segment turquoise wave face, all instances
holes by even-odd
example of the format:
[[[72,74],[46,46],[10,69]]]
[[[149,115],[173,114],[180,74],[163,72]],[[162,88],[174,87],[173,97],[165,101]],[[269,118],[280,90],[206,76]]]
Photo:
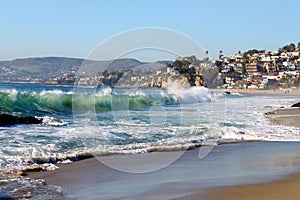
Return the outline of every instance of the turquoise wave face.
[[[0,92],[0,113],[13,113],[25,115],[35,115],[40,116],[52,114],[53,115],[70,115],[74,112],[96,111],[98,113],[108,111],[140,109],[145,109],[150,106],[157,105],[167,105],[176,104],[177,102],[176,98],[171,95],[163,96],[160,94],[139,94],[141,95],[124,94],[74,94],[70,92],[43,92],[38,93],[34,92],[19,92],[16,91],[12,92]]]
[[[9,113],[13,113],[25,115],[36,115],[38,116],[48,114],[70,114],[72,111],[72,94],[66,94],[60,95],[52,94],[20,92],[11,93],[7,92],[0,92],[0,112]]]

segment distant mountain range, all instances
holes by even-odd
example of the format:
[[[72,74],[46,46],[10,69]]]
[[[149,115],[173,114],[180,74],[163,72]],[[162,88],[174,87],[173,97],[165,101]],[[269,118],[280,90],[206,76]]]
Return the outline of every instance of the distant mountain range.
[[[57,71],[63,69],[71,69],[73,65],[74,66],[79,66],[83,63],[83,59],[74,58],[54,57],[44,57],[40,58],[31,58],[17,59],[10,61],[1,61],[0,63],[0,67],[3,68],[9,68],[16,71],[16,72],[21,71],[31,73],[44,73],[46,74],[50,72]]]
[[[31,58],[17,59],[10,61],[0,61],[0,79],[3,80],[3,78],[10,80],[16,79],[22,77],[28,77],[31,79],[41,78],[48,79],[52,77],[60,76],[61,74],[66,73],[72,71],[78,71],[86,73],[86,75],[91,75],[106,70],[110,72],[115,71],[121,71],[131,69],[141,69],[154,70],[158,68],[166,65],[166,63],[173,63],[173,61],[159,61],[151,63],[142,62],[135,59],[129,58],[125,58],[107,61],[99,61],[87,60],[79,58],[53,57],[38,57],[36,58]]]

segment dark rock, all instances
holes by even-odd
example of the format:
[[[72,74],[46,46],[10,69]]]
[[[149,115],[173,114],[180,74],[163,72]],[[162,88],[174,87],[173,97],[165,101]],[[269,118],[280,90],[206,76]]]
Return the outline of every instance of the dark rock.
[[[231,92],[227,91],[225,91],[225,94],[231,94]]]
[[[300,107],[300,102],[294,104],[290,107]]]
[[[14,125],[17,124],[38,124],[42,122],[42,119],[38,119],[34,117],[30,116],[26,117],[19,117],[11,115],[5,114],[0,114],[0,126]]]
[[[273,111],[268,111],[270,112],[266,112],[265,115],[275,115],[277,113]]]

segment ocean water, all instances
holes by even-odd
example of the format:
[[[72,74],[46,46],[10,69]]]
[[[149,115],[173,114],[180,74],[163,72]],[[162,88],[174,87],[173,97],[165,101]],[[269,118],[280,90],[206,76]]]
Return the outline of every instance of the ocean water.
[[[198,145],[205,144],[215,145],[219,142],[245,141],[249,140],[266,141],[300,141],[300,128],[271,125],[263,113],[282,107],[287,107],[299,101],[297,96],[256,95],[246,96],[239,94],[229,94],[214,93],[203,87],[195,87],[184,89],[174,85],[165,90],[159,89],[144,89],[138,88],[130,89],[93,88],[0,83],[0,113],[22,116],[33,116],[43,119],[43,123],[36,125],[17,125],[0,127],[0,170],[14,170],[36,168],[47,170],[55,170],[57,163],[67,163],[89,155],[128,154],[147,153],[158,150],[179,150],[191,148]],[[22,186],[27,185],[40,190],[32,189],[32,191],[43,191],[60,196],[59,188],[53,187],[17,176],[2,173],[0,179],[5,185],[4,189],[0,189],[0,197],[5,195],[12,196],[19,192],[13,190],[16,183]],[[37,198],[39,193],[31,193]]]

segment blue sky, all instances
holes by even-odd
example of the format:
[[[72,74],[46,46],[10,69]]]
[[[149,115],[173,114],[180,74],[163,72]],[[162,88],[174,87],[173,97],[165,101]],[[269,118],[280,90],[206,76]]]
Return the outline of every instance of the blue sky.
[[[143,0],[130,0],[82,1],[70,0],[60,1],[56,0],[48,1],[29,0],[25,1],[9,0],[0,0],[0,60],[9,60],[22,57],[53,56],[86,57],[93,48],[106,39],[118,33],[132,29],[144,27],[160,27],[179,31],[195,40],[210,52],[211,57],[216,57],[220,49],[227,55],[253,48],[275,50],[284,45],[293,42],[297,44],[300,40],[300,28],[299,24],[300,14],[299,10],[300,0],[271,1],[251,0],[253,1],[215,0],[187,0],[183,1],[169,0],[153,0],[149,1]]]

